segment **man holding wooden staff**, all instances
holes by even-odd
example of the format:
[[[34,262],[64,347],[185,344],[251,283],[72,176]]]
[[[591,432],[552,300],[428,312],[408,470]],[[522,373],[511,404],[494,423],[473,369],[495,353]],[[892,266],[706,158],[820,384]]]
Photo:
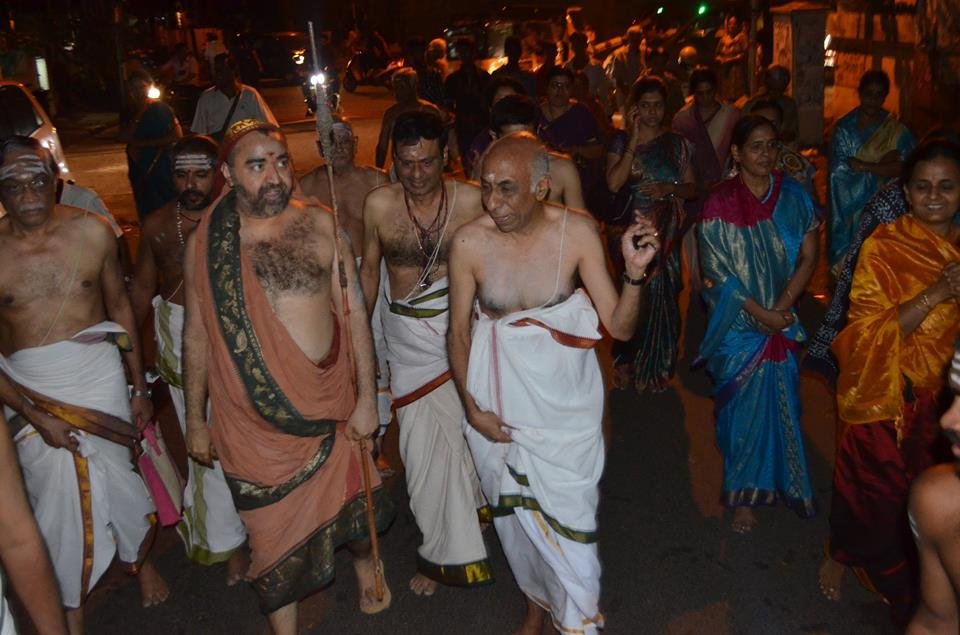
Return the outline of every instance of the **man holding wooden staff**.
[[[297,602],[329,583],[334,574],[334,549],[345,544],[354,556],[362,612],[375,613],[389,607],[390,594],[384,583],[382,567],[371,551],[370,526],[384,531],[392,518],[393,508],[362,445],[377,430],[376,389],[372,341],[349,242],[338,238],[334,215],[326,208],[293,198],[293,168],[284,137],[274,124],[246,120],[233,124],[221,148],[221,171],[232,190],[222,197],[187,241],[184,270],[186,309],[184,345],[188,453],[201,464],[218,457],[250,539],[251,563],[248,574],[275,634],[284,635],[297,632]],[[209,386],[211,413],[206,421],[206,395]],[[365,496],[365,480],[373,491]],[[341,267],[346,283],[341,290]]]

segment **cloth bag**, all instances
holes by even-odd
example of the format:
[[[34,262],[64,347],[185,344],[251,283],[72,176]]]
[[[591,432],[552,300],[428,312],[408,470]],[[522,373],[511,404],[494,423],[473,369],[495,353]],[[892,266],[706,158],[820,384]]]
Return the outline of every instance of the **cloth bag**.
[[[143,430],[137,449],[137,465],[157,509],[158,520],[162,526],[177,525],[181,519],[185,484],[162,437],[156,420],[151,420]]]

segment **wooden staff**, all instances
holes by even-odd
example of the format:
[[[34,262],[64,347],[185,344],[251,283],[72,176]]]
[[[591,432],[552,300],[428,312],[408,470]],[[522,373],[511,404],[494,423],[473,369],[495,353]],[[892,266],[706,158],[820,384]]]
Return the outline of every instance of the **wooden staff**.
[[[335,227],[334,239],[344,317],[344,323],[347,342],[351,343],[350,315],[348,287],[345,266],[340,245],[340,236],[337,203],[331,159],[332,153],[332,140],[331,136],[333,121],[322,82],[318,82],[314,85],[316,106],[315,110],[317,131],[324,154]],[[385,594],[382,563],[380,555],[368,458],[369,453],[365,440],[360,440],[360,458],[366,507],[366,513],[371,546],[371,552],[375,565],[375,594],[378,602],[382,601]],[[320,62],[317,50],[313,22],[309,20],[308,29],[315,73],[320,74]],[[356,395],[356,381],[351,344],[346,349],[351,360],[352,382]]]

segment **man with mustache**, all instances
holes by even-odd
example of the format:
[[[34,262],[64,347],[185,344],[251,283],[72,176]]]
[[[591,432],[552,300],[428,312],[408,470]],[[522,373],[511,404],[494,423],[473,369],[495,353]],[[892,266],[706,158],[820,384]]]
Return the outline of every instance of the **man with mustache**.
[[[56,175],[51,171],[48,151],[28,138],[14,136],[0,144],[0,201],[8,213],[0,222],[0,397],[23,470],[26,488],[53,562],[71,633],[83,631],[83,601],[117,554],[130,573],[138,573],[144,607],[165,601],[169,591],[152,564],[143,560],[152,540],[154,507],[139,476],[133,470],[130,449],[139,437],[134,425],[151,419],[153,409],[143,372],[137,332],[121,273],[114,234],[102,217],[77,208],[55,204]],[[134,386],[128,393],[124,363]]]
[[[372,530],[384,531],[392,519],[392,507],[369,456],[361,447],[377,430],[375,365],[371,337],[349,241],[338,235],[333,211],[293,197],[294,171],[285,138],[274,124],[245,119],[231,126],[220,150],[221,172],[232,190],[219,199],[186,242],[184,269],[185,315],[184,342],[187,449],[193,459],[209,466],[218,457],[249,537],[251,562],[247,575],[275,634],[296,634],[298,601],[329,583],[334,576],[334,550],[343,543],[353,552],[361,611],[374,614],[390,606],[381,565],[373,559],[363,481],[368,472],[374,502]],[[378,577],[386,591],[378,598]]]
[[[432,596],[439,583],[461,586],[483,585],[493,579],[480,529],[478,512],[488,512],[461,429],[462,404],[451,379],[445,343],[447,324],[447,259],[452,237],[457,228],[482,214],[479,191],[474,185],[442,177],[447,158],[446,134],[439,115],[423,111],[400,114],[392,127],[393,158],[399,182],[373,190],[364,203],[364,246],[361,279],[368,312],[372,315],[379,305],[386,346],[394,408],[398,416],[400,452],[405,468],[411,508],[424,539],[418,550],[417,571],[409,585],[417,595]],[[386,276],[381,280],[381,257],[385,260]]]
[[[208,136],[189,136],[181,139],[172,149],[173,181],[178,197],[147,217],[143,225],[130,293],[137,325],[141,327],[152,306],[157,347],[156,366],[160,375],[166,383],[182,430],[185,434],[182,345],[184,307],[183,266],[186,239],[192,234],[215,196],[214,179],[218,153],[217,144]],[[207,565],[227,561],[227,584],[231,586],[242,580],[249,562],[246,553],[241,547],[246,539],[246,533],[235,508],[219,462],[211,469],[188,458],[188,479],[184,503],[184,521],[179,528],[189,559]]]

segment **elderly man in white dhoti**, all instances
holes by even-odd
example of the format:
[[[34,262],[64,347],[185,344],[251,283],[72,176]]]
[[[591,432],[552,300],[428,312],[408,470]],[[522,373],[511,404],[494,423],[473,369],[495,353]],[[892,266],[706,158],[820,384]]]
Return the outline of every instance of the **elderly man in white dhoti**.
[[[445,344],[448,317],[446,263],[451,237],[457,228],[482,214],[478,189],[471,184],[442,178],[446,161],[445,130],[439,117],[433,113],[411,112],[398,116],[393,127],[394,164],[400,182],[373,190],[364,203],[364,252],[360,276],[369,313],[380,307],[393,400],[399,424],[401,457],[405,468],[411,508],[423,536],[417,559],[417,571],[409,585],[417,595],[433,595],[438,583],[459,586],[472,586],[492,582],[492,575],[480,529],[478,510],[487,511],[476,471],[461,431],[463,408],[451,379]],[[386,274],[381,287],[381,256],[385,261]]]
[[[604,624],[599,608],[600,583],[596,515],[604,456],[601,428],[604,394],[600,369],[594,347],[599,340],[598,319],[616,339],[629,339],[635,327],[648,267],[661,247],[651,221],[640,219],[623,234],[622,251],[626,265],[622,294],[618,294],[607,270],[604,248],[595,222],[588,215],[545,202],[550,187],[548,151],[531,135],[521,134],[496,141],[486,154],[481,167],[482,202],[487,215],[462,227],[454,237],[450,260],[450,324],[448,337],[451,368],[466,409],[464,430],[486,495],[493,509],[495,526],[513,573],[529,604],[520,633],[540,633],[546,615],[561,633],[593,633]]]
[[[156,366],[161,377],[167,385],[182,432],[186,436],[186,428],[182,348],[183,344],[184,313],[183,268],[186,241],[196,228],[219,191],[215,191],[214,178],[218,157],[218,146],[211,137],[192,135],[180,139],[172,148],[173,170],[172,178],[178,197],[148,215],[143,224],[130,295],[137,326],[142,326],[152,304],[157,347]],[[227,561],[227,585],[232,586],[242,581],[249,564],[249,553],[242,547],[247,537],[218,460],[209,468],[188,457],[188,480],[184,495],[183,521],[177,527],[189,559],[205,566]]]
[[[83,631],[82,602],[117,554],[131,573],[138,573],[145,607],[164,601],[168,588],[145,556],[152,538],[154,507],[140,478],[133,470],[130,448],[139,436],[132,422],[149,420],[152,408],[144,377],[132,311],[123,284],[114,235],[102,218],[79,209],[55,204],[55,178],[45,151],[15,136],[0,144],[0,199],[8,213],[0,222],[0,397],[13,433],[28,495],[53,561],[71,633]],[[126,362],[134,388],[131,399],[122,363]]]

